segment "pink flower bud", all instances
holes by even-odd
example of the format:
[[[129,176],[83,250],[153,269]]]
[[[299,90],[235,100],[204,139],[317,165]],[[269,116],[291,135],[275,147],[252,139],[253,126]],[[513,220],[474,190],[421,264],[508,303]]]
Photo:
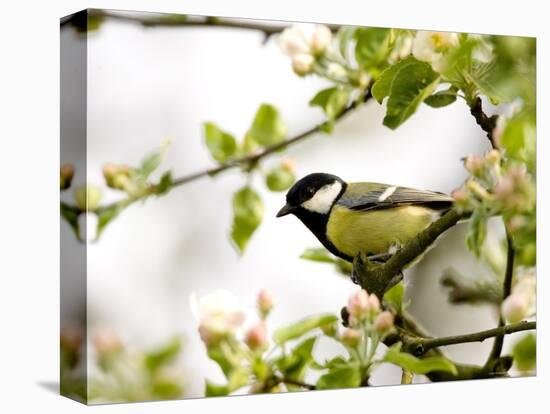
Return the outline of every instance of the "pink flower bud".
[[[246,334],[245,338],[245,342],[251,350],[258,350],[265,349],[268,344],[268,335],[267,328],[264,322],[260,320],[260,322],[253,326]]]
[[[459,189],[455,190],[454,190],[451,195],[457,203],[462,204],[466,203],[468,200],[467,192],[462,188]]]
[[[394,323],[394,316],[391,312],[387,311],[382,311],[376,318],[374,322],[374,329],[378,332],[382,334],[388,333],[393,327]]]
[[[116,173],[117,175],[118,170],[117,166],[112,163],[108,163],[103,166],[103,167],[102,171],[105,179],[108,181],[113,178]]]
[[[258,308],[263,318],[267,315],[271,310],[274,304],[274,300],[273,295],[271,291],[267,289],[262,289],[259,293],[257,298],[257,302]]]
[[[377,296],[373,293],[369,295],[369,311],[373,314],[375,314],[379,312],[380,308],[380,302]]]
[[[69,188],[73,179],[75,170],[73,165],[71,164],[64,164],[60,169],[60,189],[63,190]]]
[[[120,351],[123,347],[122,343],[120,339],[113,329],[109,327],[103,327],[95,332],[92,338],[92,342],[97,352],[101,354],[104,353],[111,353]]]
[[[346,328],[342,333],[341,335],[341,339],[344,344],[351,347],[354,347],[358,345],[361,338],[361,332],[358,330],[350,328]]]
[[[281,165],[282,168],[290,172],[292,172],[295,170],[296,166],[295,160],[289,157],[287,157],[282,160]]]
[[[481,174],[483,170],[484,166],[484,160],[481,156],[472,155],[465,158],[464,163],[465,168],[473,175],[477,176]]]
[[[524,319],[528,311],[529,303],[529,298],[525,295],[513,293],[504,300],[501,306],[501,312],[504,319],[511,323],[515,323],[520,321]]]
[[[365,314],[369,309],[369,296],[366,290],[361,289],[353,294],[348,301],[347,309],[349,314],[354,317],[359,318]]]

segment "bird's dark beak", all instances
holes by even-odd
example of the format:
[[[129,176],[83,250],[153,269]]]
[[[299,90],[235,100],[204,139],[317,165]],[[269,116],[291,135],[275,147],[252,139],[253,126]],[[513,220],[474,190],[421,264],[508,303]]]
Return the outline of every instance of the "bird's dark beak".
[[[286,205],[282,207],[277,214],[276,217],[280,217],[285,216],[292,213],[295,209],[294,207],[289,205],[290,204],[284,204]]]

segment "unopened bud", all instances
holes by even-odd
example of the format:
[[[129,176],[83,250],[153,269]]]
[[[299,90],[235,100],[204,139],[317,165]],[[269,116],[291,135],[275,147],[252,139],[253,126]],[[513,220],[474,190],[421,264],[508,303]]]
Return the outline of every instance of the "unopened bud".
[[[120,351],[123,347],[122,343],[120,339],[113,329],[109,327],[103,327],[97,330],[93,335],[92,340],[93,345],[97,352],[101,354],[108,353],[112,353]]]
[[[101,190],[97,187],[92,185],[85,185],[77,188],[74,193],[75,202],[79,209],[83,211],[93,211],[97,209],[100,205],[101,200],[102,196]]]
[[[302,54],[297,54],[293,56],[292,61],[292,67],[295,73],[300,76],[304,76],[312,72],[313,68],[314,59],[312,55],[308,54],[300,53]]]
[[[380,310],[380,302],[377,296],[373,293],[369,295],[369,312],[370,310],[371,314],[375,314],[379,312]]]
[[[501,308],[501,313],[505,320],[511,323],[515,323],[523,320],[526,315],[528,311],[529,305],[529,299],[526,295],[520,294],[512,294],[503,301]]]
[[[383,334],[387,333],[393,328],[394,324],[394,316],[391,312],[387,311],[382,311],[376,318],[373,325],[374,328],[378,333]]]
[[[347,308],[349,315],[353,316],[357,318],[361,318],[369,309],[369,296],[366,290],[361,289],[350,296],[348,301]]]
[[[499,164],[501,160],[501,155],[499,150],[493,149],[486,154],[485,158],[490,164],[495,165]]]
[[[452,192],[452,196],[456,203],[460,204],[464,204],[468,202],[468,197],[467,193],[464,189],[460,188]]]
[[[245,338],[245,342],[251,350],[261,350],[266,348],[268,344],[268,337],[267,328],[264,322],[260,320],[260,322],[253,326],[246,334]]]
[[[271,291],[267,289],[262,289],[259,293],[257,299],[257,305],[261,315],[263,319],[267,316],[273,307],[274,301],[273,295]]]
[[[289,157],[287,157],[282,160],[281,165],[282,168],[290,172],[292,172],[295,170],[296,166],[295,160]]]
[[[467,171],[471,173],[471,174],[475,176],[479,176],[483,172],[484,166],[484,160],[481,156],[472,155],[467,157],[464,160],[464,165]]]
[[[64,164],[60,169],[60,190],[64,190],[70,187],[72,180],[73,179],[75,170],[73,165],[71,164]]]
[[[347,328],[342,332],[341,337],[341,341],[346,345],[350,347],[354,347],[358,345],[360,341],[361,337],[361,332],[358,330],[350,328]]]
[[[332,39],[332,33],[329,27],[325,25],[316,25],[312,35],[311,42],[311,49],[314,54],[319,55],[323,54],[327,48],[330,44]]]

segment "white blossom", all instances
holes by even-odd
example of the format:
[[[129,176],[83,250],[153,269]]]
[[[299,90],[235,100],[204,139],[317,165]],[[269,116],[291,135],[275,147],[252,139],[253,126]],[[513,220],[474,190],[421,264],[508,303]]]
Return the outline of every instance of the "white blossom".
[[[312,34],[310,43],[311,49],[314,54],[320,54],[324,53],[329,46],[332,40],[332,33],[329,27],[325,25],[316,25]]]
[[[452,48],[457,46],[459,42],[458,33],[445,32],[418,31],[413,41],[412,52],[414,56],[419,60],[430,63],[434,70],[440,72],[444,70],[446,65],[445,54]]]
[[[286,54],[291,57],[293,57],[299,54],[310,54],[311,52],[309,42],[306,35],[302,29],[295,25],[285,29],[281,34],[278,39],[278,43],[281,50]]]

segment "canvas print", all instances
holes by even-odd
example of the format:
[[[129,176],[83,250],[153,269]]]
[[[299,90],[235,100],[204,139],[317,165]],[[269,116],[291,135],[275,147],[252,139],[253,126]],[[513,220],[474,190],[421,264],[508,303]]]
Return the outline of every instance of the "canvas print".
[[[532,376],[536,374],[536,39],[530,37],[411,29],[164,14],[94,9],[82,11],[61,20],[61,333],[61,394],[91,404],[361,388],[449,381]]]

